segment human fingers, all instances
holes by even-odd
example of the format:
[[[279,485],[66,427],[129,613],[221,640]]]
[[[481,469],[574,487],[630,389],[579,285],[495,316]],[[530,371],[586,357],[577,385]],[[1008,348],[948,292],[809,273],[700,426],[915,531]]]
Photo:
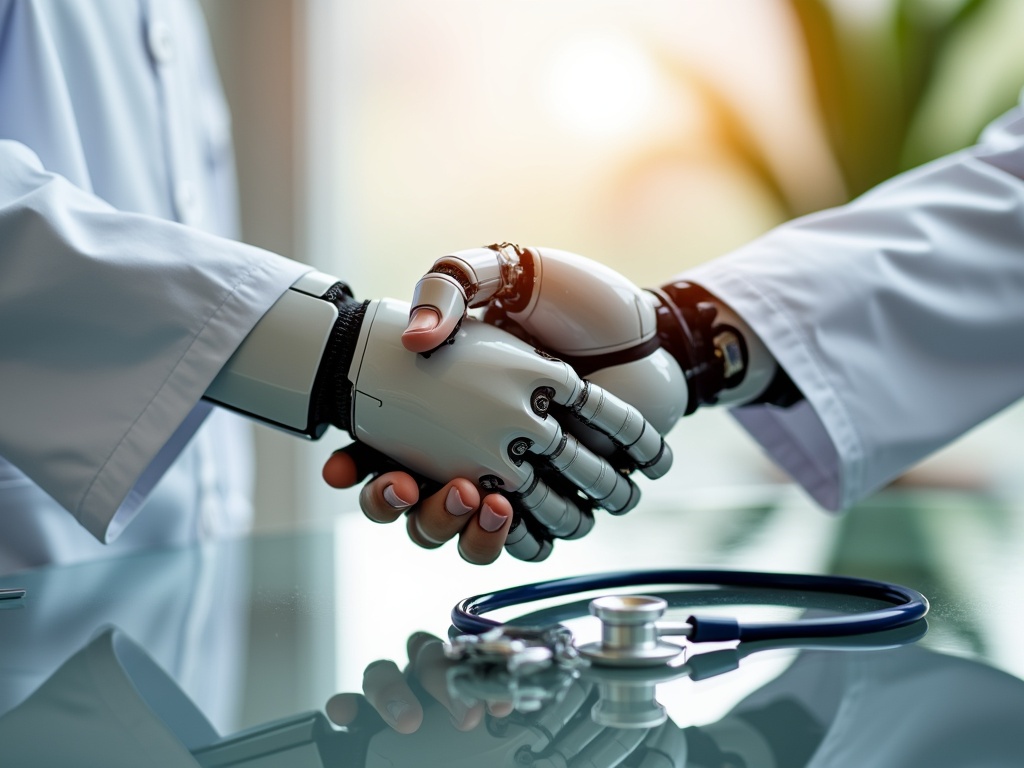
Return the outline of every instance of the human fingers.
[[[506,542],[513,520],[513,508],[509,500],[501,494],[493,493],[488,495],[482,500],[479,511],[462,530],[459,539],[458,549],[461,557],[469,563],[480,565],[490,564],[498,558]]]
[[[358,481],[356,466],[352,458],[341,449],[331,454],[324,464],[321,475],[327,484],[335,488],[346,488],[354,486]]]
[[[454,717],[458,712],[463,723],[472,727],[479,723],[482,713],[477,702],[462,702],[468,709],[464,715],[461,710],[450,705],[453,697],[457,697],[447,677],[448,671],[456,662],[451,661],[444,653],[444,644],[438,637],[425,632],[416,632],[407,639],[407,655],[410,660],[410,671],[427,691],[432,695],[437,694],[440,701]],[[506,717],[514,711],[514,705],[511,701],[495,700],[485,702],[486,711],[496,717]],[[429,675],[430,681],[424,680]]]
[[[398,468],[398,464],[379,451],[359,441],[337,450],[326,460],[322,472],[324,480],[334,488],[347,488],[355,485],[371,474],[377,474]]]
[[[480,495],[469,480],[457,480],[428,497],[424,503],[428,523],[425,536],[413,537],[422,546],[432,547],[452,537],[464,523],[457,517],[475,509]],[[409,473],[396,470],[382,475],[367,483],[360,492],[360,505],[367,518],[380,523],[390,523],[415,506],[419,500],[422,483]],[[346,488],[353,486],[375,467],[367,465],[364,454],[369,451],[393,465],[384,455],[358,442],[333,453],[324,464],[323,477],[331,487]],[[454,530],[447,531],[446,527],[456,526]],[[444,510],[444,516],[437,510]]]
[[[370,520],[380,523],[390,523],[396,520],[419,501],[419,488],[415,479],[408,472],[394,471],[384,474],[365,484],[361,490],[359,498],[361,509]]]
[[[415,732],[422,724],[423,714],[422,705],[410,688],[404,675],[394,662],[389,660],[380,660],[372,663],[364,671],[363,690],[367,700],[390,727],[399,732],[407,734]]]
[[[354,693],[338,693],[331,697],[325,705],[325,711],[328,718],[335,724],[341,726],[349,725],[358,717],[360,696]]]
[[[407,527],[410,538],[421,547],[431,549],[440,546],[455,536],[471,522],[480,505],[480,493],[470,479],[456,478],[444,486],[437,492],[427,497],[407,514]]]
[[[470,531],[464,545],[460,545],[460,553],[467,561],[478,564],[486,564],[494,561],[499,555],[504,544],[511,518],[511,507],[503,497],[494,494],[496,500],[486,508],[481,507],[479,491],[472,482],[464,478],[456,478],[419,503],[419,486],[411,474],[397,471],[385,474],[367,483],[360,492],[360,505],[365,515],[375,522],[390,523],[407,512],[407,530],[410,537],[419,546],[430,549],[438,547],[461,532]]]
[[[415,633],[407,644],[411,672],[425,691],[449,712],[453,725],[460,730],[469,731],[478,726],[483,719],[484,711],[484,703],[477,701],[466,701],[457,695],[453,695],[448,682],[447,672],[453,663],[445,656],[443,643],[439,639],[425,633]]]
[[[360,491],[360,505],[365,515],[374,522],[389,523],[394,521],[419,500],[419,489],[416,480],[406,472],[393,471],[381,475],[365,485]],[[348,488],[358,483],[368,470],[365,465],[361,466],[359,455],[355,449],[361,444],[353,444],[332,454],[326,461],[322,471],[323,479],[331,486],[337,488]]]
[[[514,702],[509,701],[491,701],[486,704],[487,711],[494,717],[503,718],[512,714],[515,710]]]

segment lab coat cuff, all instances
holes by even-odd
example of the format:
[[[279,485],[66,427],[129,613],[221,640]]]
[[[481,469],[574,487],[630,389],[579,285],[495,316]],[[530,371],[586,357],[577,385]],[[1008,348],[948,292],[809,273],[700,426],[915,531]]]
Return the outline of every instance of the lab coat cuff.
[[[816,358],[812,347],[802,337],[799,323],[790,314],[784,301],[746,279],[736,267],[730,267],[730,256],[683,273],[679,278],[699,284],[726,304],[751,326],[804,395],[805,402],[783,409],[764,404],[734,409],[732,415],[786,472],[822,507],[833,511],[846,508],[857,500],[864,467],[862,443],[842,400],[828,381],[823,364]],[[750,258],[749,248],[733,255]],[[771,258],[771,253],[757,253],[754,258]]]
[[[106,461],[75,512],[75,517],[93,536],[105,543],[112,542],[137,513],[154,487],[202,423],[209,410],[201,401],[202,396],[224,364],[260,318],[301,275],[311,270],[308,266],[252,248],[257,257],[251,269],[240,277],[224,301],[211,315],[157,392]],[[234,243],[241,249],[250,247]]]

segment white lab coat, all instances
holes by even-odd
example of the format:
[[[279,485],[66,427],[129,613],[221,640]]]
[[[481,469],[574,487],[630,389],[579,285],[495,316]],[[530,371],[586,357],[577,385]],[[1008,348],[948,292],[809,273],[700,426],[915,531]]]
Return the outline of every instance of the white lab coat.
[[[209,409],[199,402],[210,381],[260,317],[308,267],[234,241],[236,213],[229,121],[198,7],[180,0],[105,0],[101,2],[0,1],[0,572],[30,565],[95,557],[123,531],[145,502],[146,510],[112,550],[190,541],[206,531],[243,528],[248,518],[249,447],[236,418],[220,413],[200,430]]]
[[[849,507],[924,458],[1024,395],[1024,111],[1018,107],[988,127],[977,145],[897,177],[843,207],[816,213],[781,227],[742,248],[681,276],[705,286],[746,319],[806,396],[806,401],[787,410],[764,406],[735,409],[737,421],[826,509]]]
[[[1024,743],[1020,725],[1024,707],[1024,685],[1020,679],[976,660],[946,655],[916,645],[893,650],[857,652],[811,651],[802,653],[787,671],[740,703],[734,711],[740,715],[780,701],[797,702],[824,727],[825,736],[804,768],[844,768],[848,766],[879,768],[962,768],[966,766],[990,768],[1019,765]],[[722,725],[712,725],[708,730],[715,738]],[[782,718],[776,727],[784,733],[788,723]],[[728,740],[718,744],[727,751]]]
[[[245,540],[208,546],[171,549],[118,558],[102,558],[69,566],[40,568],[8,577],[4,586],[15,584],[27,590],[24,600],[0,602],[0,719],[40,688],[67,659],[112,627],[142,645],[148,654],[204,712],[207,719],[222,733],[238,729],[242,718],[246,662],[244,650],[249,633],[250,596],[249,546]],[[0,765],[22,765],[11,761],[6,740],[0,735]],[[88,699],[95,691],[94,685],[76,686],[77,695]],[[55,765],[85,765],[84,760],[69,760]],[[111,683],[102,675],[98,675],[95,687]]]

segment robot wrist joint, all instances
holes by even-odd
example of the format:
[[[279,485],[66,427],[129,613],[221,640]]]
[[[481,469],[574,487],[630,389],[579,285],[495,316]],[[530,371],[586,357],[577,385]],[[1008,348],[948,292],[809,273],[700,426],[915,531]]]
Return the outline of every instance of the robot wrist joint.
[[[699,407],[717,404],[721,391],[739,386],[745,377],[749,362],[749,353],[744,335],[737,329],[724,323],[718,323],[718,306],[714,297],[701,287],[683,280],[650,291],[656,296],[657,332],[660,343],[679,363],[686,378],[688,390],[687,416]]]

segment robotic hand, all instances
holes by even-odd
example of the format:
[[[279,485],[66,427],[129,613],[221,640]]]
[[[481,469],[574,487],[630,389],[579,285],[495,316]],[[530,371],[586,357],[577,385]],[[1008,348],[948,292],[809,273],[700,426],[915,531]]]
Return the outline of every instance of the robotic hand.
[[[672,460],[659,433],[633,407],[579,376],[567,363],[552,358],[502,330],[472,319],[461,324],[454,349],[430,357],[409,354],[400,341],[411,310],[407,304],[388,299],[359,303],[334,279],[313,273],[296,284],[258,324],[207,391],[206,398],[282,428],[318,438],[329,424],[348,430],[353,437],[428,478],[441,482],[455,475],[473,479],[484,490],[503,490],[519,511],[504,546],[519,559],[539,560],[550,554],[553,538],[579,538],[592,528],[592,507],[601,507],[616,515],[636,505],[640,493],[625,475],[580,442],[558,421],[572,422],[572,430],[612,441],[629,465],[654,478],[666,472]]]
[[[634,508],[640,496],[634,484],[604,459],[589,450],[556,420],[553,407],[557,405],[577,430],[605,435],[624,451],[634,467],[655,478],[666,472],[672,460],[659,433],[631,406],[582,378],[566,363],[543,354],[504,331],[476,320],[467,320],[457,333],[454,349],[428,357],[410,355],[400,342],[409,314],[408,304],[386,299],[370,304],[349,375],[353,385],[353,437],[432,479],[443,479],[451,473],[475,479],[484,490],[502,489],[516,502],[522,519],[509,534],[505,547],[520,560],[544,559],[551,550],[551,538],[579,538],[594,524],[588,508],[595,505],[617,515]],[[557,489],[544,481],[547,475],[559,481]]]
[[[705,405],[744,405],[783,385],[773,382],[780,370],[756,334],[726,306],[695,284],[677,282],[645,292],[609,268],[575,254],[548,248],[524,248],[507,243],[457,252],[439,259],[415,287],[409,324],[401,339],[407,349],[425,354],[455,340],[454,335],[469,308],[486,307],[485,319],[526,339],[571,364],[582,375],[636,406],[664,435],[682,417]]]

